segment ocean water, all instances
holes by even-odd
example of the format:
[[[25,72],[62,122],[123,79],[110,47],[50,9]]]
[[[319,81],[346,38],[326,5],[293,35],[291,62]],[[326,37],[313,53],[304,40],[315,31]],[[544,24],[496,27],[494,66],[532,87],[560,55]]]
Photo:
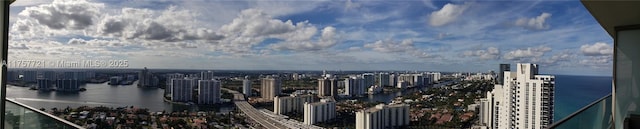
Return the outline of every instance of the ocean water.
[[[591,103],[611,93],[612,89],[612,77],[598,76],[587,76],[565,75],[555,75],[556,80],[555,93],[554,118],[554,122],[562,119],[574,112]]]

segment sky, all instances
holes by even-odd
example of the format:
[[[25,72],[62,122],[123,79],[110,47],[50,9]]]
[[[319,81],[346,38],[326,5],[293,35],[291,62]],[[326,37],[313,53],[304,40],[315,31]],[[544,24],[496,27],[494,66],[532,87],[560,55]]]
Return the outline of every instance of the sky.
[[[447,1],[415,0],[381,1],[348,0],[344,1],[308,0],[297,1],[285,0],[209,1],[197,0],[20,0],[11,5],[10,28],[9,60],[127,60],[130,68],[210,69],[232,70],[351,70],[439,71],[458,72],[485,72],[498,69],[500,63],[535,63],[540,65],[540,72],[550,74],[612,76],[613,40],[578,0],[544,1],[487,1],[479,0],[465,1],[457,0]]]

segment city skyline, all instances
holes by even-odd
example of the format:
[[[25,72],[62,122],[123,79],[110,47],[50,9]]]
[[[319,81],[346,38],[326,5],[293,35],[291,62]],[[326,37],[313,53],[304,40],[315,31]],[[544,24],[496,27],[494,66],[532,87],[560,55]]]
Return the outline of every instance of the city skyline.
[[[186,68],[201,69],[294,70],[384,70],[415,71],[482,72],[490,70],[498,71],[496,64],[526,62],[535,63],[545,66],[539,73],[582,75],[611,75],[612,59],[612,41],[579,1],[535,1],[501,2],[478,1],[472,2],[450,1],[405,1],[395,2],[373,1],[306,1],[302,2],[280,1],[229,1],[215,2],[193,1],[160,1],[156,2],[140,1],[43,1],[18,1],[12,5],[11,11],[9,60],[30,59],[71,60],[84,59],[129,60],[129,68],[174,69]]]

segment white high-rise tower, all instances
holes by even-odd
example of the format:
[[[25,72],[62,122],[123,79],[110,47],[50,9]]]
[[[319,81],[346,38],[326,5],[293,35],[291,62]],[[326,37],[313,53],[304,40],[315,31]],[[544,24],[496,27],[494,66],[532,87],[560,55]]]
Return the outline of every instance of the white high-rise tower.
[[[480,117],[481,123],[490,128],[497,129],[528,128],[546,128],[553,122],[553,118],[555,77],[551,75],[538,75],[538,64],[518,63],[516,71],[512,72],[508,71],[504,71],[503,85],[496,84],[493,90],[487,93],[487,98],[481,99],[481,108]]]
[[[243,94],[245,94],[245,96],[251,96],[251,79],[250,81],[248,76],[245,76],[243,80]]]

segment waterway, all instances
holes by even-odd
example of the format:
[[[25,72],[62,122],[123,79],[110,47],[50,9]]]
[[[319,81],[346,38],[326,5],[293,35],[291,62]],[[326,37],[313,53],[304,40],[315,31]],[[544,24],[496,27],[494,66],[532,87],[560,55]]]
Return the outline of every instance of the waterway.
[[[186,105],[174,104],[163,101],[164,89],[156,88],[140,88],[136,86],[137,82],[132,85],[125,85],[115,86],[107,85],[107,83],[97,84],[86,84],[85,91],[71,93],[67,92],[45,91],[29,90],[28,87],[7,86],[7,99],[12,99],[36,108],[44,108],[48,109],[55,108],[75,107],[84,106],[93,106],[120,107],[131,106],[149,109],[151,111],[182,111],[186,110],[193,111],[211,111],[228,112],[233,110],[233,104],[209,106]]]

